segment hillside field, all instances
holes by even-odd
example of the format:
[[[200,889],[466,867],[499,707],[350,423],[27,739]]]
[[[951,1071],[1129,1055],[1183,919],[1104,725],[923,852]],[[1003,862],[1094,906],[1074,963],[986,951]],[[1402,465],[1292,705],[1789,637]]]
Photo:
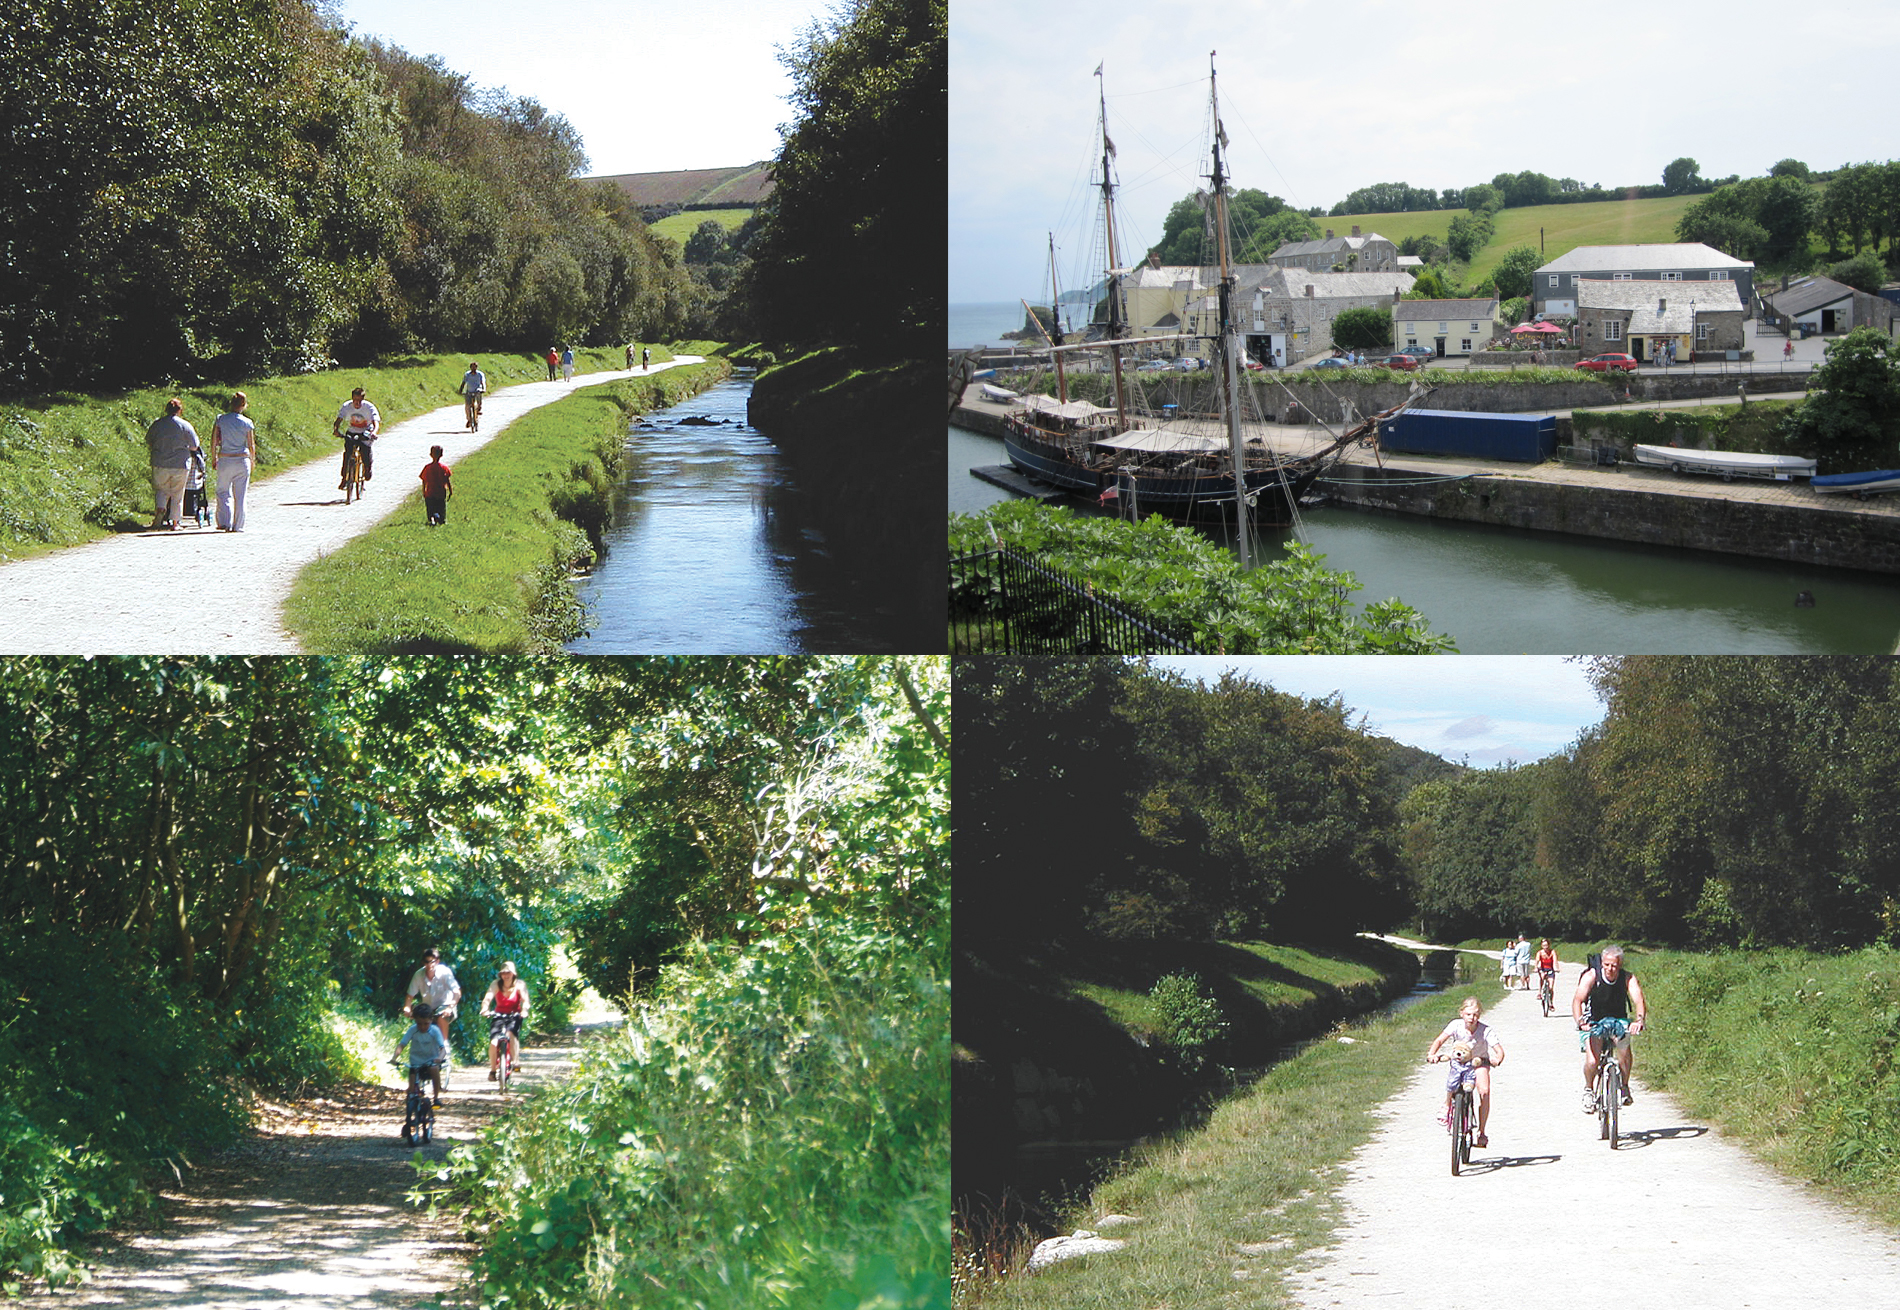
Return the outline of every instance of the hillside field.
[[[1544,228],[1542,262],[1553,260],[1577,246],[1674,242],[1676,225],[1685,209],[1701,196],[1682,196],[1503,209],[1496,216],[1496,233],[1463,274],[1466,287],[1482,282],[1506,252],[1519,244],[1539,248],[1539,227]],[[1398,242],[1409,236],[1431,234],[1443,241],[1453,218],[1465,210],[1450,209],[1422,212],[1332,216],[1314,221],[1339,233],[1348,233],[1356,223],[1364,233],[1376,233]]]
[[[669,238],[683,246],[699,225],[708,220],[718,221],[729,231],[737,230],[753,212],[749,207],[705,210],[689,210],[674,214],[649,225],[649,230],[656,235]]]

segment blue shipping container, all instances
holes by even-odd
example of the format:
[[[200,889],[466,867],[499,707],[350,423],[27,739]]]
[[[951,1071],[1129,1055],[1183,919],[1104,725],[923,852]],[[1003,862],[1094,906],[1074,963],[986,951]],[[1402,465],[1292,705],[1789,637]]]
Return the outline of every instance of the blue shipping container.
[[[1380,446],[1387,451],[1473,457],[1535,463],[1554,457],[1556,448],[1556,419],[1554,415],[1512,414],[1424,410],[1407,410],[1380,422]]]

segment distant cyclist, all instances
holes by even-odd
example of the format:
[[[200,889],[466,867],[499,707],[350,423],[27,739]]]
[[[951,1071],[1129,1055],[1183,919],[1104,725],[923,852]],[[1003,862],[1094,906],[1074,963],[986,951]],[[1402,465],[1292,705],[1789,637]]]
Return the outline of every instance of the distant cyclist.
[[[496,980],[482,998],[481,1013],[490,1019],[490,1043],[491,1061],[489,1081],[497,1081],[501,1042],[507,1040],[511,1062],[519,1065],[519,1036],[521,1024],[530,1009],[528,990],[518,981],[514,963],[510,961],[502,964]]]
[[[353,444],[361,453],[363,481],[367,482],[371,476],[371,447],[378,434],[380,423],[380,416],[375,406],[366,399],[366,389],[360,387],[353,389],[351,401],[340,408],[333,426],[333,434],[343,439],[345,443],[343,470],[347,475],[349,450]]]
[[[452,971],[440,962],[439,952],[433,946],[424,952],[422,967],[415,971],[405,992],[405,1001],[412,996],[432,1006],[434,1020],[446,1042],[450,1025],[457,1015],[456,1007],[463,993]]]
[[[468,371],[461,380],[460,390],[465,398],[465,430],[472,431],[476,430],[482,409],[483,398],[487,389],[487,382],[476,361],[471,361]]]
[[[1541,985],[1548,980],[1554,988],[1554,979],[1557,966],[1557,958],[1548,938],[1541,940],[1536,956],[1536,965]]]
[[[1595,1083],[1603,1050],[1603,1039],[1590,1031],[1596,1020],[1617,1019],[1628,1021],[1628,1032],[1615,1043],[1615,1053],[1623,1075],[1622,1105],[1632,1104],[1629,1081],[1634,1057],[1628,1035],[1642,1031],[1646,1021],[1646,1002],[1634,973],[1624,968],[1622,947],[1606,944],[1599,957],[1583,972],[1572,998],[1573,1021],[1584,1034],[1584,1088],[1582,1109],[1587,1113],[1597,1113]]]

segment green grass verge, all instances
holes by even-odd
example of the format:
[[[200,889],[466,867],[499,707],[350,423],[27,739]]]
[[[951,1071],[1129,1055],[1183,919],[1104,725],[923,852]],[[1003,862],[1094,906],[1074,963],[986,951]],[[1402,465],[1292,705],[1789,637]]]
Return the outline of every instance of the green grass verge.
[[[258,480],[336,450],[331,423],[353,387],[364,386],[388,425],[453,402],[469,359],[479,359],[493,389],[546,378],[545,361],[532,356],[478,352],[413,356],[315,374],[254,379],[185,389],[157,388],[106,394],[65,393],[13,398],[0,403],[0,563],[146,526],[153,509],[144,429],[163,413],[166,399],[175,395],[184,402],[184,416],[205,440],[233,390],[245,390],[257,430]],[[581,374],[625,367],[624,347],[596,347],[576,351],[576,368]],[[653,346],[655,362],[673,358],[667,346]]]
[[[569,581],[573,568],[591,562],[611,513],[628,419],[634,415],[674,404],[730,375],[731,365],[722,358],[588,388],[524,416],[487,445],[457,464],[446,526],[430,529],[424,522],[419,484],[396,514],[301,573],[287,605],[287,623],[309,654],[415,652],[455,653],[558,652],[562,643],[584,631],[584,620]]]
[[[1668,951],[1653,953],[1638,969],[1653,1021],[1643,1040],[1637,1071],[1647,1084],[1667,1090],[1696,1118],[1709,1120],[1740,1139],[1771,1167],[1818,1185],[1838,1200],[1890,1225],[1900,1226],[1900,1034],[1900,954],[1886,946],[1839,954],[1783,949],[1702,955]]]
[[[701,224],[707,221],[716,221],[729,232],[738,229],[755,212],[750,208],[726,208],[721,209],[681,211],[648,225],[648,230],[656,235],[674,240],[683,246]]]
[[[1351,1043],[1323,1040],[1269,1070],[1255,1083],[1223,1100],[1202,1125],[1188,1132],[1150,1139],[1067,1217],[1066,1231],[1090,1227],[1110,1212],[1138,1216],[1143,1223],[1114,1233],[1130,1241],[1124,1251],[1069,1261],[1031,1277],[1009,1276],[997,1282],[978,1272],[979,1254],[959,1243],[955,1268],[957,1304],[1073,1310],[1137,1310],[1157,1306],[1261,1310],[1293,1304],[1283,1280],[1308,1252],[1328,1242],[1341,1217],[1336,1198],[1348,1156],[1369,1138],[1375,1126],[1371,1110],[1396,1092],[1419,1064],[1422,1051],[1467,995],[1476,994],[1488,1005],[1502,995],[1495,982],[1455,989],[1353,1030]]]

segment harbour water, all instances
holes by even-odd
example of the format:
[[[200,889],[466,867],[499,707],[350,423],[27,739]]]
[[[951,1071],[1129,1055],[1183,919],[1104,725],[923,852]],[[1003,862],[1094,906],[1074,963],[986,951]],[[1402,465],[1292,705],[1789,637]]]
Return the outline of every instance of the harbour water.
[[[1450,634],[1463,654],[1883,654],[1892,652],[1900,632],[1900,578],[1733,556],[1341,509],[1318,508],[1303,514],[1308,537],[1329,567],[1352,572],[1364,587],[1354,598],[1362,603],[1397,597],[1422,612],[1433,630]],[[949,434],[949,509],[968,513],[1009,498],[1010,494],[968,475],[970,467],[1008,462],[1000,439],[953,427]],[[1805,590],[1815,598],[1813,608],[1796,608],[1795,597]]]
[[[769,439],[745,422],[751,381],[739,376],[671,408],[645,416],[630,432],[618,515],[608,531],[605,560],[577,589],[591,613],[592,632],[566,646],[573,653],[694,653],[721,654],[832,652],[875,648],[850,577],[832,556],[822,532],[805,525],[800,490]]]
[[[947,308],[948,347],[952,349],[967,349],[979,346],[1005,346],[1011,344],[1002,340],[1001,334],[1022,329],[1024,321],[1024,309],[1019,302],[979,303],[949,304]]]

